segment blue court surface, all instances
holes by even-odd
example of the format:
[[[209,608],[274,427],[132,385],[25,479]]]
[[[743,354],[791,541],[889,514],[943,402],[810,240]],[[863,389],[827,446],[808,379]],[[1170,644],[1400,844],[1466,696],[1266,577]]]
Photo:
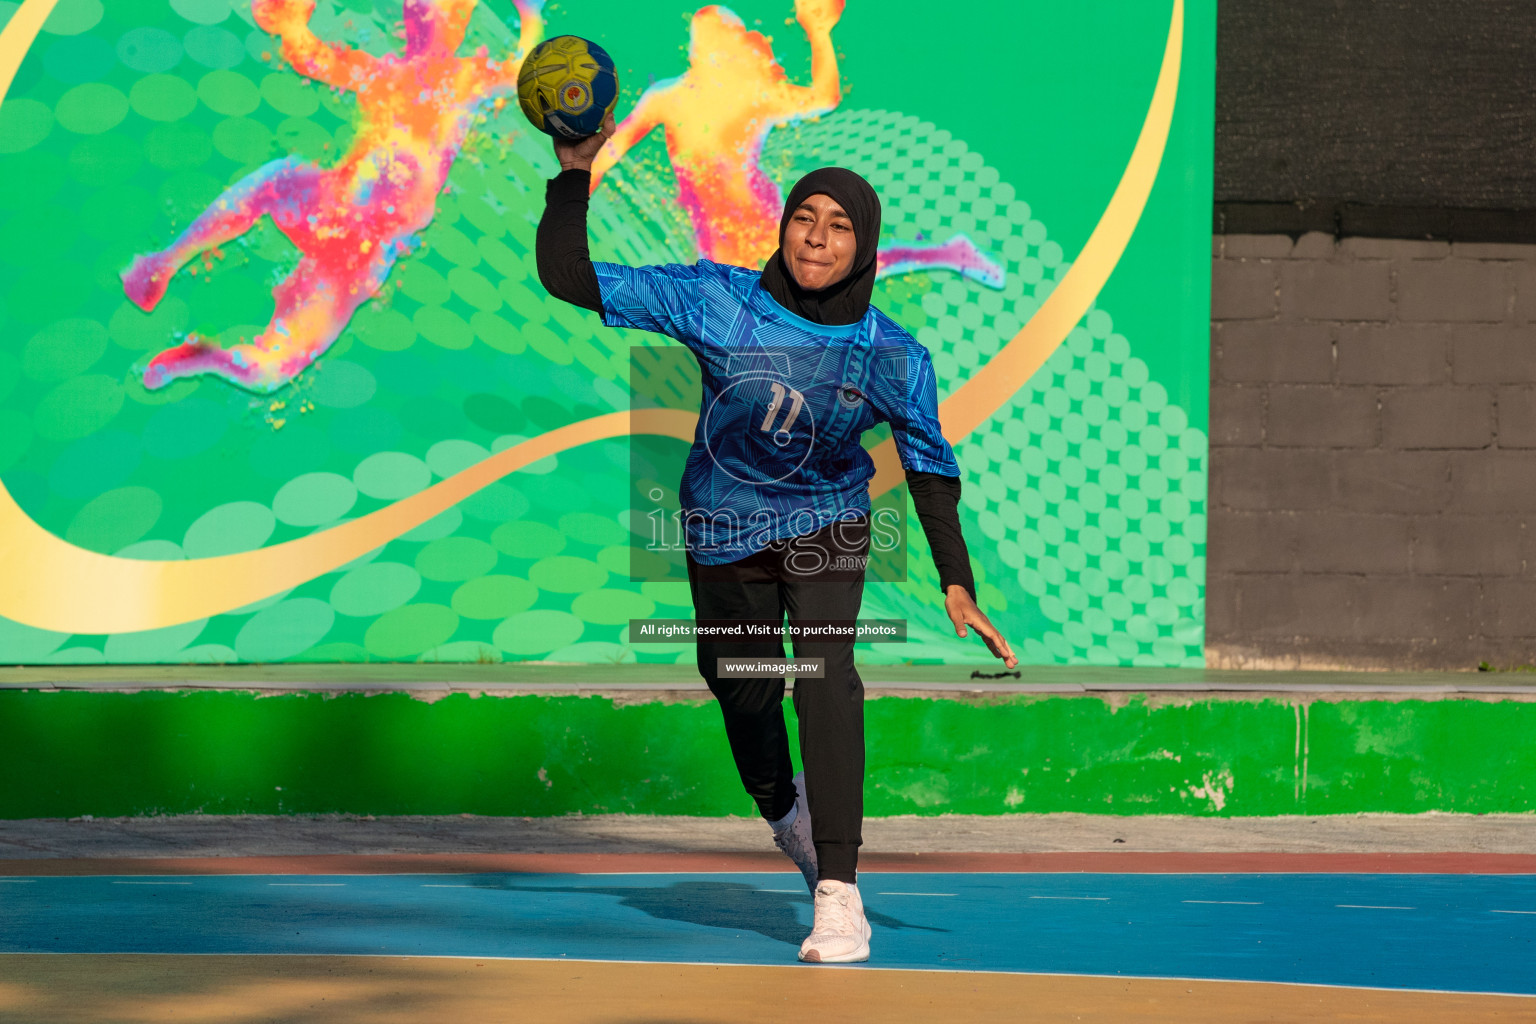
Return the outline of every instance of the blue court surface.
[[[967,874],[883,873],[863,875],[860,884],[873,930],[871,967],[1194,978],[1536,995],[1536,876],[1443,874]],[[0,953],[346,954],[742,964],[791,964],[812,919],[812,901],[793,873],[724,874],[262,875],[15,877],[0,879]]]

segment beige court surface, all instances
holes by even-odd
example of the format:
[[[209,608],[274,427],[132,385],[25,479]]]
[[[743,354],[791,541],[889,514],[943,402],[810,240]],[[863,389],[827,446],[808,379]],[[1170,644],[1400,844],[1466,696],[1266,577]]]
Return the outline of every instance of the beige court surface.
[[[538,1022],[550,1024],[734,1024],[751,1021],[864,1022],[1145,1022],[1149,1024],[1204,1024],[1208,1022],[1536,1022],[1536,999],[1527,998],[1224,982],[781,966],[733,966],[377,957],[63,956],[11,955],[0,959],[0,1021],[35,1024],[137,1024],[141,1022],[251,1022],[332,1024],[454,1022]]]

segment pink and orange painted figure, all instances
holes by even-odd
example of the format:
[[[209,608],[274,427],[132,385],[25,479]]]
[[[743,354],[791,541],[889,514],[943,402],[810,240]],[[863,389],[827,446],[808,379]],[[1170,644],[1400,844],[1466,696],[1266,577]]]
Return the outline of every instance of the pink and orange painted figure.
[[[281,54],[297,72],[320,83],[356,93],[359,113],[355,142],[335,166],[327,168],[292,156],[266,164],[224,192],[165,250],[138,256],[122,275],[126,295],[140,308],[151,311],[163,297],[175,274],[198,254],[237,238],[267,214],[303,254],[297,266],[274,290],[275,312],[268,326],[254,339],[224,349],[214,340],[195,336],[154,356],[144,373],[145,387],[155,390],[183,377],[212,373],[258,393],[274,391],[306,368],[336,340],[357,308],[378,292],[397,259],[414,249],[417,234],[433,220],[439,195],[477,114],[514,91],[522,60],[543,35],[542,0],[513,0],[520,16],[518,51],[497,63],[483,46],[471,57],[456,55],[478,0],[403,0],[404,52],[380,57],[319,40],[308,26],[315,0],[252,0],[257,25],[282,39]]]
[[[717,4],[698,9],[690,23],[689,68],[681,77],[656,83],[648,88],[593,163],[592,190],[625,153],[658,125],[663,128],[670,161],[678,182],[679,200],[690,216],[700,255],[712,261],[756,268],[775,251],[783,196],[761,168],[761,149],[773,127],[833,111],[841,100],[837,58],[831,34],[843,11],[846,0],[796,0],[795,14],[812,47],[812,83],[808,86],[793,85],[775,58],[770,41],[759,32],[748,30],[737,14]],[[942,244],[907,243],[880,248],[877,271],[881,276],[917,271],[952,270],[999,289],[1003,284],[1003,271],[962,234]]]

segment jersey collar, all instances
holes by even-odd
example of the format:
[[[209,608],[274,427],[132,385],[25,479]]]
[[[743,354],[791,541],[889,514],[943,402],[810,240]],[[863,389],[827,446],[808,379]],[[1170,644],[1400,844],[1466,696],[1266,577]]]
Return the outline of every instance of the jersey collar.
[[[831,325],[819,324],[804,318],[785,308],[755,280],[751,286],[749,302],[754,312],[779,320],[811,334],[829,337],[850,338],[858,334],[873,314],[874,306],[859,321],[844,325]]]

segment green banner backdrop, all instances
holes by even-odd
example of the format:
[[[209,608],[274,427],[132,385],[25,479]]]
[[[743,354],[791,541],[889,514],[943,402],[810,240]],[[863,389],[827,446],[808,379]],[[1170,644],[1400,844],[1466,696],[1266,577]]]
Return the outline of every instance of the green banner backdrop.
[[[590,427],[628,408],[635,347],[673,344],[658,336],[616,331],[543,292],[531,253],[546,180],[556,169],[547,139],[530,129],[507,86],[519,45],[569,32],[597,40],[616,58],[630,144],[593,194],[594,257],[637,264],[761,258],[761,233],[776,226],[778,194],[809,168],[838,163],[864,173],[883,195],[886,266],[873,300],[931,350],[942,403],[1010,351],[1038,351],[1029,372],[944,406],[943,420],[976,424],[953,442],[965,479],[961,513],[983,607],[1026,663],[1202,665],[1207,461],[1207,370],[1215,0],[980,0],[953,12],[902,0],[744,1],[725,8],[609,0],[436,0],[228,0],[31,0],[0,4],[0,83],[7,53],[21,58],[0,110],[0,544],[0,662],[693,661],[692,644],[628,644],[630,618],[689,616],[687,584],[632,578],[633,548],[647,534],[626,430]],[[908,643],[860,645],[861,662],[993,661],[978,641],[953,636],[921,530],[907,532],[907,581],[869,584],[862,615],[908,621]],[[282,578],[261,568],[315,535],[362,538],[359,556],[289,560]],[[441,479],[473,489],[407,529],[390,528]],[[1075,262],[1082,281],[1106,273],[1052,336]],[[495,459],[540,438],[529,459],[503,475]],[[675,409],[697,412],[697,390],[676,394]],[[675,501],[676,473],[651,480]],[[1136,198],[1136,152],[1151,194]],[[279,334],[288,358],[262,363]]]

